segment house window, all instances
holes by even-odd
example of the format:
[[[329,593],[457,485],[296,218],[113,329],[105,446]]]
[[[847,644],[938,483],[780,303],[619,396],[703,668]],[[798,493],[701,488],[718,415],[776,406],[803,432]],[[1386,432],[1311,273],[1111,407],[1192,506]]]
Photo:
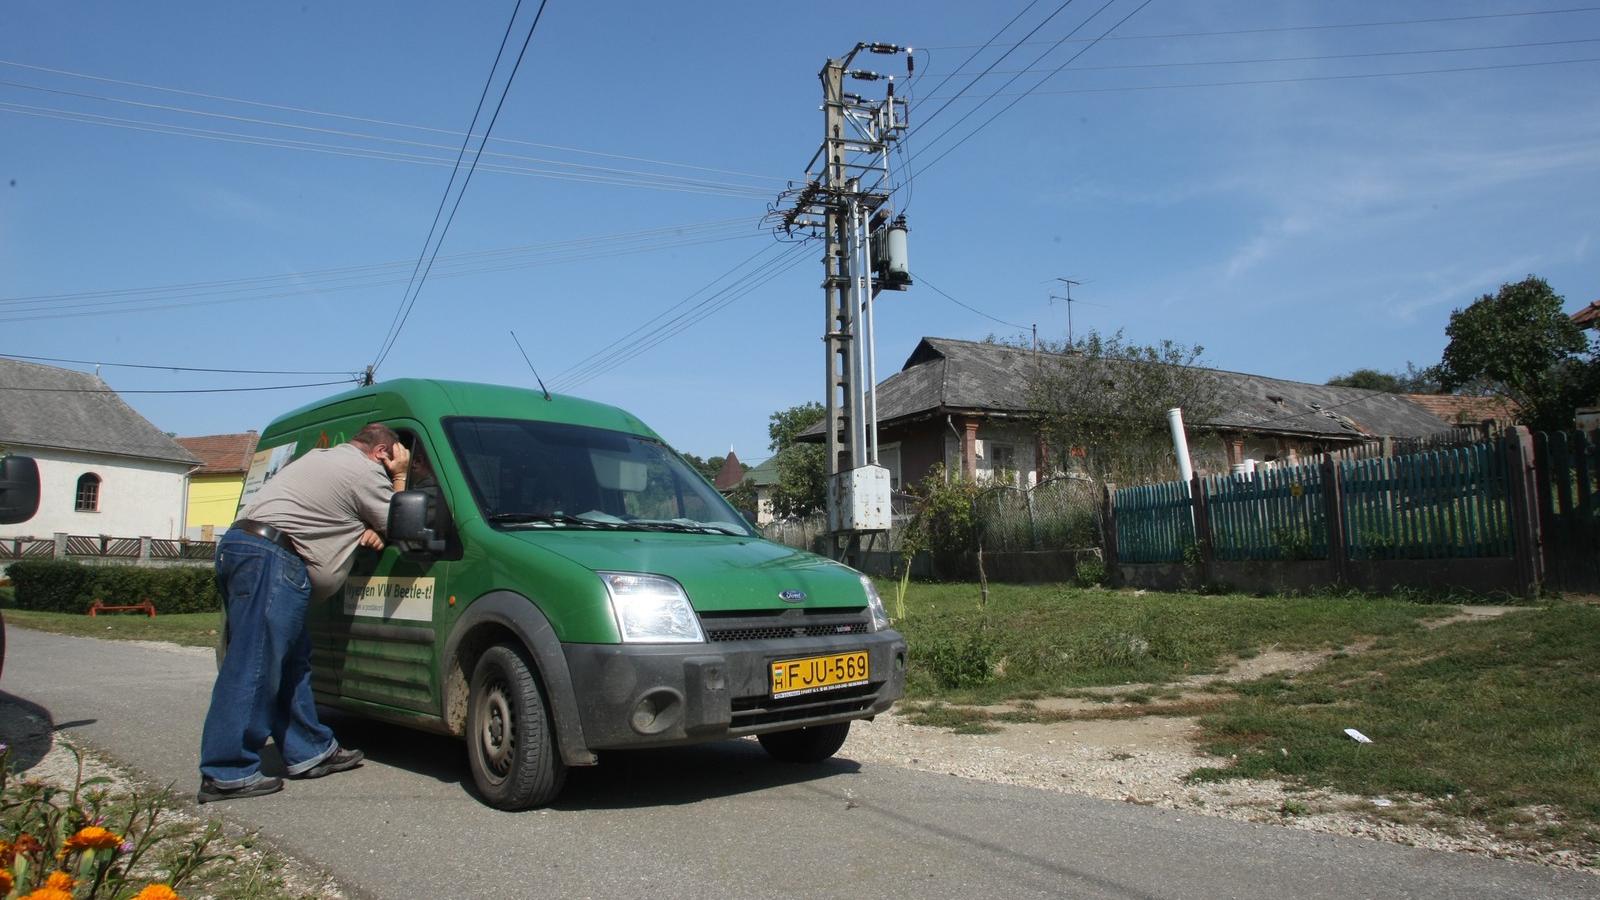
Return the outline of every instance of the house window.
[[[86,473],[77,480],[75,500],[75,511],[82,512],[98,512],[99,491],[102,478],[93,473]]]
[[[898,493],[901,489],[902,477],[900,444],[896,443],[880,446],[879,451],[879,464],[889,470],[891,482],[891,490]]]
[[[1016,448],[1011,445],[990,442],[989,447],[989,453],[991,476],[995,481],[1005,481],[1013,484],[1017,482],[1018,474],[1016,459]]]

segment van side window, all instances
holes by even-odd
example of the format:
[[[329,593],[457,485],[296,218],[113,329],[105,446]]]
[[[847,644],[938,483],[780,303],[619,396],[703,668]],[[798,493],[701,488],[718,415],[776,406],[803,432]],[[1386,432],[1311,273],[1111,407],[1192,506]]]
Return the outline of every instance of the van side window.
[[[407,473],[407,489],[426,493],[429,499],[427,525],[454,547],[457,542],[453,519],[425,444],[412,431],[401,429],[396,431],[412,454]]]

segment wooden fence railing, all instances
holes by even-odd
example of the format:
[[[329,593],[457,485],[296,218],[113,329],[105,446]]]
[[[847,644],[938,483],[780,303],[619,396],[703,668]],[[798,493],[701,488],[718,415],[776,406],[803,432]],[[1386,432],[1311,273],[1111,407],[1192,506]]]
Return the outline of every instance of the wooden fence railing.
[[[1314,561],[1320,566],[1308,581],[1379,583],[1388,578],[1406,582],[1405,564],[1418,571],[1417,584],[1487,590],[1480,582],[1492,571],[1495,590],[1534,593],[1550,570],[1553,583],[1600,585],[1600,434],[1532,435],[1520,427],[1496,439],[1385,458],[1339,460],[1328,456],[1316,464],[1259,469],[1253,474],[1197,476],[1191,481],[1106,490],[1107,558],[1112,566],[1183,562],[1196,566],[1208,582],[1221,565]]]
[[[0,562],[27,559],[92,559],[135,563],[181,561],[206,561],[214,558],[216,543],[212,541],[173,540],[135,537],[90,536],[59,534],[49,538],[26,537],[14,538],[0,538]]]

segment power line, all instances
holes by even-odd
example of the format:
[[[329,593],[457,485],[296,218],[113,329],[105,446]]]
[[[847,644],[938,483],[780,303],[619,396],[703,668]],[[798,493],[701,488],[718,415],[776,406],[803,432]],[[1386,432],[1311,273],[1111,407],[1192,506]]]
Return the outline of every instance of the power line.
[[[367,133],[215,112],[42,86],[0,79],[0,86],[125,105],[154,110],[287,129],[436,150],[450,150],[447,145]],[[483,155],[505,159],[594,171],[607,176],[658,180],[667,183],[679,183],[690,186],[747,192],[753,196],[765,196],[768,189],[747,185],[712,182],[690,177],[568,162],[520,154],[484,151]]]
[[[928,163],[916,171],[920,174],[944,158],[1013,107],[1024,98],[1035,91],[1057,74],[1097,45],[1099,41],[1114,31],[1150,4],[1154,0],[1143,0],[1139,5],[1075,53],[1064,62],[1042,78],[1029,89],[1018,96]],[[1108,0],[1104,5],[1088,18],[1092,20],[1117,0]],[[916,158],[917,154],[913,154],[912,159]]]
[[[137,389],[131,390],[31,387],[16,387],[0,385],[0,390],[4,391],[97,394],[200,394],[268,391],[350,384],[356,383],[354,378],[336,381],[283,385],[247,387],[195,389]]]
[[[165,303],[159,302],[170,298],[158,296],[58,305],[54,311],[41,313],[38,309],[0,310],[0,322],[28,321],[98,315],[107,315],[220,305],[397,285],[408,283],[404,278],[310,287],[264,293],[246,293],[242,296],[229,297],[225,295],[241,293],[244,289],[216,292],[210,295],[221,299],[192,299],[206,294],[190,295],[189,302]],[[615,257],[625,252],[642,252],[759,237],[759,233],[670,242],[618,251],[570,254],[548,259],[511,263],[495,266],[464,267],[434,275],[435,279],[456,278],[479,274],[525,269],[544,265]],[[96,308],[105,306],[116,306],[111,309]],[[38,313],[23,316],[15,313]]]
[[[404,266],[412,262],[408,259],[368,264],[353,265],[258,276],[180,283],[172,283],[136,288],[109,289],[53,294],[23,295],[0,298],[0,305],[95,298],[148,293],[172,294],[196,289],[217,288],[248,284],[259,285],[282,281],[300,282],[336,276],[340,278]],[[487,257],[583,248],[607,242],[628,243],[653,238],[720,231],[735,227],[758,225],[760,221],[741,216],[700,223],[689,223],[557,241],[534,243],[440,255],[448,263]],[[760,234],[759,230],[751,229],[752,237]]]
[[[1564,40],[1476,46],[1470,47],[1414,49],[1355,53],[1243,59],[1124,64],[1076,67],[1075,71],[1081,72],[1193,67],[1338,60],[1469,52],[1547,47],[1600,42],[1600,38],[1581,38]],[[1025,69],[1011,72],[991,72],[992,75],[1033,73],[1043,69]]]
[[[553,382],[560,381],[564,390],[570,390],[650,350],[712,314],[719,311],[784,272],[803,259],[803,244],[792,244],[777,255],[761,263],[693,306],[669,318],[665,316],[753,261],[760,253],[746,259],[684,300],[631,331],[628,335],[638,335],[653,328],[650,333],[639,336],[619,347],[617,341],[564,371]]]
[[[459,137],[464,134],[453,130],[397,121],[332,112],[297,106],[273,103],[115,78],[15,61],[0,59],[0,65],[117,85],[316,116]],[[615,153],[501,137],[495,137],[494,142],[534,147],[550,150],[721,174],[747,178],[781,182],[786,180],[780,176],[764,175]]]
[[[228,143],[259,146],[346,157],[445,167],[454,167],[452,160],[429,155],[274,137],[125,118],[26,104],[0,103],[0,111],[21,115]],[[731,197],[743,199],[765,195],[763,191],[740,185],[718,186],[702,186],[679,180],[663,180],[674,176],[658,176],[645,173],[637,176],[606,175],[490,163],[480,167],[486,171],[553,179]]]
[[[971,54],[937,85],[931,89],[930,94],[935,94],[957,73],[963,69],[985,50],[989,48],[997,39],[1033,7],[1037,4],[1038,0],[1032,0],[1023,9],[990,37],[987,41]],[[937,115],[942,109],[931,115]],[[910,101],[908,97],[908,106]]]
[[[1109,87],[1047,90],[1007,96],[1024,97],[1030,94],[1055,96],[1059,95],[1105,93],[1260,85],[1402,77],[1441,74],[1490,71],[1600,62],[1600,56],[1558,60],[1391,72],[1289,77],[1284,78]]]
[[[915,283],[929,288],[953,303],[972,312],[1003,325],[1026,331],[1031,327],[1011,322],[1001,319],[971,305],[965,303],[948,294],[926,279],[922,272],[919,271],[912,276]]]
[[[1546,10],[1520,11],[1516,12],[1352,23],[1318,24],[1212,31],[1180,32],[1157,34],[1123,35],[1105,38],[1114,41],[1132,41],[1162,39],[1225,36],[1323,30],[1328,30],[1444,23],[1522,17],[1554,15],[1600,11],[1600,5]],[[962,49],[976,45],[947,45],[925,48],[930,50]]]
[[[190,372],[251,375],[354,375],[347,371],[261,370],[189,367],[147,364],[114,363],[86,360],[24,355],[9,353],[0,353],[0,357],[28,361],[50,362],[123,368],[146,369],[179,372]]]
[[[464,179],[449,214],[444,223],[427,265],[417,280],[415,292],[411,293],[409,304],[402,300],[403,313],[393,331],[392,335],[387,338],[387,345],[381,348],[371,367],[373,371],[382,364],[398,339],[420,294],[423,286],[451,225],[480,159],[485,145],[497,120],[523,58],[540,21],[548,0],[541,1],[517,57],[503,87],[495,108]],[[463,143],[462,153],[470,141],[472,129],[478,119],[476,111],[469,127],[467,141]],[[498,66],[500,56],[497,52],[495,63],[485,87],[485,97],[488,89],[488,83],[492,82],[495,70]],[[515,21],[517,12],[520,8],[521,0],[517,0],[517,4],[506,30],[509,36],[511,23]],[[448,197],[450,188],[448,184],[444,197]],[[480,97],[479,110],[482,105],[482,97]],[[504,38],[500,49],[504,50]],[[434,221],[439,221],[437,212]],[[455,181],[452,173],[451,184]],[[461,160],[458,156],[457,168]],[[430,226],[430,238],[433,231]],[[423,252],[426,253],[426,243]]]

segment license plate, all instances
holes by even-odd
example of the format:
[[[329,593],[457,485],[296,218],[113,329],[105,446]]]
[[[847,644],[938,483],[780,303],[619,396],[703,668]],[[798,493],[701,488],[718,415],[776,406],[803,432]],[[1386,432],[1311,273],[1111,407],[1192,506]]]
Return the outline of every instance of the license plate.
[[[868,652],[864,651],[854,651],[845,653],[771,662],[772,698],[777,699],[861,685],[869,682]]]

